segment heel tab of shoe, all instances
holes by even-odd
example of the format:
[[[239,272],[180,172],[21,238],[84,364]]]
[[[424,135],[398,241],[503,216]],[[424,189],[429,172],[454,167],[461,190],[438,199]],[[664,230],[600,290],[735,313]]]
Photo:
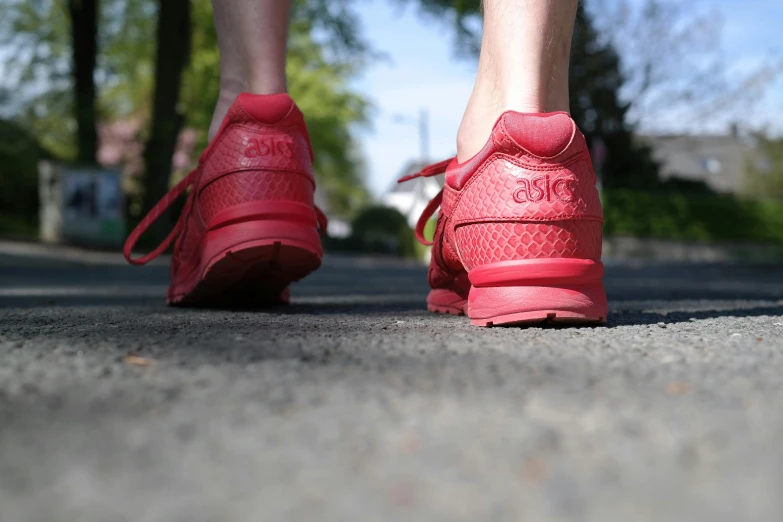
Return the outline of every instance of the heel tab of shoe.
[[[288,94],[284,93],[268,95],[263,95],[246,93],[242,93],[237,97],[236,102],[246,113],[259,122],[267,124],[274,124],[279,122],[291,113],[295,106],[294,102]]]
[[[501,130],[514,144],[535,156],[542,158],[553,158],[563,153],[573,141],[577,131],[576,124],[567,112],[540,113],[520,113],[512,111],[508,111],[501,116],[496,129]]]

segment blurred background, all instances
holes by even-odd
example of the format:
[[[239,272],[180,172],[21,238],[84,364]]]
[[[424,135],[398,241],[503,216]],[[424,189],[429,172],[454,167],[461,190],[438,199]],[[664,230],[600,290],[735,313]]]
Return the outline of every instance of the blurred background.
[[[653,242],[665,251],[673,245],[726,245],[730,251],[775,252],[783,251],[783,40],[780,36],[783,6],[779,0],[584,0],[580,4],[572,55],[572,113],[588,139],[601,182],[606,218],[605,234],[615,250]],[[203,146],[219,86],[219,59],[209,0],[0,0],[0,236],[114,248],[169,188],[191,170]],[[332,221],[328,250],[423,256],[409,228],[443,181],[429,179],[396,186],[396,178],[455,154],[455,136],[476,68],[481,30],[480,0],[295,0],[288,67],[290,91],[306,115],[316,155],[317,199]],[[176,210],[146,241],[154,245],[176,217]]]

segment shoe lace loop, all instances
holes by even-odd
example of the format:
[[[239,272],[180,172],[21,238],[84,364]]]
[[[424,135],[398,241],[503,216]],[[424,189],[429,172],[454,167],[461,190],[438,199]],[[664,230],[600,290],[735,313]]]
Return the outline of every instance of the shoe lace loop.
[[[415,229],[415,234],[418,241],[425,246],[433,246],[433,241],[427,240],[424,235],[425,228],[430,219],[441,205],[443,196],[443,188],[439,192],[426,206],[418,220]],[[401,183],[422,177],[431,177],[445,173],[448,166],[455,158],[450,158],[428,166],[416,173],[400,178],[397,183]]]
[[[125,242],[123,250],[124,257],[132,265],[145,265],[167,250],[171,244],[180,234],[184,226],[184,217],[188,212],[191,200],[189,198],[174,228],[158,247],[148,254],[139,258],[132,258],[132,251],[138,240],[149,228],[168,208],[178,198],[193,184],[198,168],[189,174],[178,183],[158,202],[134,229]]]
[[[195,169],[172,188],[150,211],[134,229],[125,242],[123,252],[125,258],[131,265],[145,265],[156,258],[168,249],[181,233],[184,228],[185,217],[189,214],[192,198],[188,198],[184,208],[173,229],[165,239],[151,252],[139,258],[132,258],[132,250],[140,238],[149,228],[167,209],[175,201],[193,185],[199,169]],[[328,223],[328,219],[322,210],[316,206],[315,209],[316,219],[321,232],[326,234]]]
[[[314,205],[314,208],[319,229],[323,233],[327,233],[328,223],[328,219],[324,212],[316,205]]]

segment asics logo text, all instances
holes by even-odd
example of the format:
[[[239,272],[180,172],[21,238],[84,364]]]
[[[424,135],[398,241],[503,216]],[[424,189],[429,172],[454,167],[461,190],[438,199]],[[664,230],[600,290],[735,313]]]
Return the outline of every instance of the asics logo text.
[[[245,155],[249,158],[254,158],[264,156],[274,156],[281,155],[290,158],[293,156],[293,145],[292,141],[272,137],[259,139],[249,139]]]
[[[517,181],[520,186],[513,194],[514,200],[518,203],[534,202],[558,200],[565,203],[572,203],[576,198],[575,192],[577,184],[576,179],[569,177],[561,177],[547,175],[538,176],[531,178],[521,178]]]

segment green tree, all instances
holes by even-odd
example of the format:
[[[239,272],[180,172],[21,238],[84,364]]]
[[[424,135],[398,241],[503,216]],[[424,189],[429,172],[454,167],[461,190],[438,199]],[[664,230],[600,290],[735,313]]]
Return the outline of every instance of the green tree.
[[[404,215],[394,208],[381,206],[371,206],[365,208],[357,215],[352,224],[352,235],[348,242],[348,248],[355,251],[368,253],[392,254],[402,257],[416,257],[418,244],[413,231],[408,224]]]
[[[38,219],[38,161],[45,158],[35,139],[28,131],[13,123],[0,120],[0,232],[22,233],[34,232],[34,225]]]
[[[763,198],[772,198],[783,199],[783,138],[773,138],[762,134],[755,136],[756,146],[753,157],[746,160],[746,189],[752,195]]]
[[[68,10],[70,22],[72,49],[72,71],[74,88],[75,110],[77,129],[77,159],[83,163],[91,164],[96,162],[98,145],[96,107],[96,87],[94,78],[98,51],[97,43],[99,0],[68,0]]]
[[[95,75],[98,50],[98,21],[100,4],[98,0],[46,0],[27,2],[20,0],[0,0],[3,16],[0,20],[0,43],[8,53],[9,59],[3,64],[6,71],[6,82],[18,84],[6,86],[15,90],[15,95],[6,105],[14,104],[16,109],[24,114],[24,121],[29,122],[34,135],[46,134],[53,138],[52,149],[61,150],[82,163],[95,163],[98,143],[96,124],[97,120]],[[46,82],[50,87],[43,92],[34,87],[23,93],[22,85],[34,85]],[[66,115],[69,126],[64,128],[62,118]]]
[[[364,43],[357,39],[357,35],[341,37],[337,48],[328,46],[312,37],[324,22],[312,17],[312,6],[305,2],[298,2],[294,11],[287,68],[289,75],[289,90],[305,114],[314,149],[318,151],[315,158],[314,168],[319,182],[333,211],[347,216],[362,207],[369,199],[364,180],[364,165],[351,132],[352,126],[366,123],[368,104],[364,97],[352,91],[348,85],[348,80],[359,70],[368,51]],[[338,35],[347,35],[349,30],[341,26],[346,21],[341,18],[331,26]],[[327,58],[331,51],[342,58],[336,60]]]
[[[168,184],[170,143],[160,146],[162,136],[173,138],[178,109],[184,117],[183,124],[201,130],[203,146],[219,86],[219,60],[209,0],[191,0],[192,43],[180,88],[172,77],[156,82],[156,77],[175,73],[183,53],[157,38],[155,21],[165,13],[159,10],[159,2],[154,0],[102,0],[99,14],[98,39],[99,54],[94,75],[98,89],[97,115],[100,121],[131,117],[147,122],[140,138],[153,145],[146,153],[148,165],[153,156],[156,162],[150,182],[157,185],[149,191],[151,200]],[[307,115],[316,159],[316,174],[333,210],[340,213],[350,213],[367,199],[360,158],[351,131],[353,126],[365,123],[368,105],[365,99],[350,89],[349,82],[371,53],[361,35],[350,0],[295,0],[292,18],[289,73],[290,91]],[[65,0],[42,0],[35,2],[20,0],[0,0],[0,8],[6,16],[0,20],[0,42],[13,50],[5,67],[14,74],[6,75],[6,86],[18,94],[6,106],[18,121],[59,157],[77,158],[70,41]],[[170,30],[164,36],[178,38],[182,33]],[[167,55],[156,61],[156,51]],[[166,93],[156,92],[156,85],[166,89]],[[156,68],[156,63],[165,64],[171,68]]]
[[[185,122],[185,116],[178,108],[184,71],[189,61],[191,52],[191,0],[159,0],[156,37],[155,80],[152,114],[149,134],[144,151],[144,202],[142,206],[144,213],[149,212],[169,188],[172,160],[179,135]],[[165,237],[166,223],[158,223],[161,228],[156,235]]]
[[[721,45],[722,17],[716,7],[707,7],[706,3],[671,0],[591,0],[589,6],[596,15],[595,25],[602,38],[612,42],[616,49],[622,49],[622,72],[626,80],[623,87],[624,97],[630,102],[629,119],[633,122],[642,122],[649,128],[679,127],[685,120],[690,128],[713,124],[717,115],[725,121],[742,120],[750,108],[762,101],[766,92],[783,71],[783,60],[771,53],[754,64],[747,64],[740,69],[727,66],[726,55]]]
[[[25,129],[38,138],[42,146],[62,157],[76,158],[76,140],[73,96],[71,88],[73,81],[71,70],[71,41],[68,9],[64,2],[56,0],[42,0],[38,2],[27,2],[23,0],[0,0],[0,45],[4,48],[6,60],[3,64],[4,86],[14,96],[9,96],[4,104],[5,112],[12,115]]]

